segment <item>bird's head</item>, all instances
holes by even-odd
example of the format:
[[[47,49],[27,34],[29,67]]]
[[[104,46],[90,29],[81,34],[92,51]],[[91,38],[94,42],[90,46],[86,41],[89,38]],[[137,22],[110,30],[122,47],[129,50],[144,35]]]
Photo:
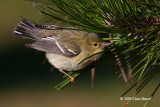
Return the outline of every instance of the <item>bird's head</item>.
[[[104,47],[108,46],[112,43],[107,43],[102,40],[96,33],[89,33],[84,36],[85,43],[87,47],[86,48],[87,50],[93,52],[91,53],[96,53],[100,52],[104,50]]]

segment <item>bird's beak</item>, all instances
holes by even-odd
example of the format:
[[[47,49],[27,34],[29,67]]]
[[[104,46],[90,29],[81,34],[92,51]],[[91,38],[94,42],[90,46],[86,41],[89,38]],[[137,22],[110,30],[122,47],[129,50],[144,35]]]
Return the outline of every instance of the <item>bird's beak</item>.
[[[105,47],[113,44],[111,43],[103,42],[102,45],[104,47]]]

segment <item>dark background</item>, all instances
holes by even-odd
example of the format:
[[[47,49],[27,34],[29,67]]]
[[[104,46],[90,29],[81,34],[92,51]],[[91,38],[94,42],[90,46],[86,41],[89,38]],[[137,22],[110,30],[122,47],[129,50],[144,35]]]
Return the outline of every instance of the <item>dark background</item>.
[[[95,87],[93,88],[90,87],[90,71],[86,72],[77,79],[75,83],[70,85],[61,91],[57,91],[54,87],[59,83],[63,81],[62,74],[55,70],[52,72],[49,71],[51,66],[49,63],[43,65],[42,62],[45,58],[44,53],[41,52],[39,53],[32,49],[26,48],[24,45],[27,43],[32,42],[31,41],[12,35],[14,28],[19,21],[20,17],[24,17],[30,20],[34,20],[36,22],[40,22],[41,17],[38,11],[33,7],[31,3],[25,1],[19,0],[3,0],[0,4],[0,57],[0,107],[65,107],[122,107],[123,101],[120,100],[120,96],[126,89],[130,87],[132,83],[128,86],[124,84],[123,78],[118,78],[119,74],[116,74],[116,72],[120,72],[118,68],[115,64],[111,63],[107,63],[97,67],[96,70],[95,83]],[[138,97],[148,97],[157,83],[159,79],[158,75],[143,91]],[[132,101],[127,107],[141,107],[146,101]],[[154,97],[152,102],[150,104],[151,107],[156,107],[160,100],[158,93]]]

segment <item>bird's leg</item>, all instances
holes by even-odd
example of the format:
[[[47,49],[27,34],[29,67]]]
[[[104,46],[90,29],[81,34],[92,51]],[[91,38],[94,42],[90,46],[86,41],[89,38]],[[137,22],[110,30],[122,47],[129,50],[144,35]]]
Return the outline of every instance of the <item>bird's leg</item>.
[[[75,78],[68,74],[62,70],[59,69],[60,72],[66,75],[71,79],[71,83],[74,83],[75,82]]]
[[[53,66],[51,66],[50,71],[51,72],[53,72],[55,67]]]

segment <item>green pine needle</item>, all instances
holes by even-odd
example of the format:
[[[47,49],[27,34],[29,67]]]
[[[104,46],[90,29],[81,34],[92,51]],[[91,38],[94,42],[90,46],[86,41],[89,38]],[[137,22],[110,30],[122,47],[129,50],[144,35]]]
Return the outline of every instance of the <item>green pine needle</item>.
[[[71,80],[72,79],[68,78],[62,82],[55,87],[58,91],[62,90],[64,88],[68,85],[71,84]],[[72,77],[77,78],[82,72],[81,73],[77,72],[73,74]]]

